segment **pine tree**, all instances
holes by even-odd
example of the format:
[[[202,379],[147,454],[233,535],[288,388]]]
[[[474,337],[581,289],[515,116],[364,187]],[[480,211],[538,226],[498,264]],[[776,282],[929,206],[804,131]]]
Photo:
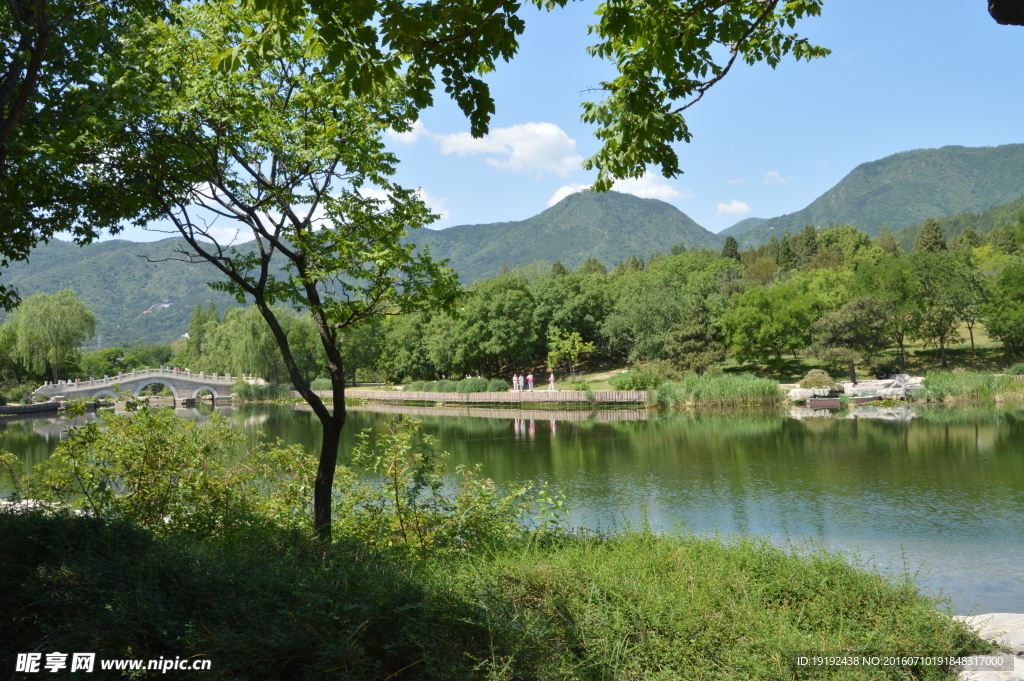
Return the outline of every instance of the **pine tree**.
[[[817,235],[817,229],[812,223],[805,226],[803,233],[803,254],[805,259],[808,260],[814,256],[818,252]]]
[[[1018,250],[1012,229],[1004,225],[998,225],[989,232],[987,242],[999,251],[1008,255],[1012,255],[1016,254]]]
[[[935,253],[946,250],[947,246],[938,221],[934,219],[930,219],[925,221],[915,244],[914,250]]]
[[[197,304],[191,319],[188,335],[188,353],[190,357],[195,360],[201,356],[203,343],[205,337],[206,315],[203,310],[201,304]]]
[[[738,241],[732,236],[727,236],[725,242],[722,252],[722,257],[726,259],[732,259],[738,261],[740,260],[738,249]]]
[[[607,273],[605,265],[595,258],[591,257],[577,270],[577,273],[585,275],[594,274],[599,274],[603,275]]]
[[[555,261],[551,269],[551,274],[552,278],[557,278],[568,275],[570,273],[565,266],[559,261]]]
[[[959,235],[954,241],[956,245],[952,247],[959,249],[964,248],[977,248],[983,245],[983,240],[972,227],[967,227],[961,235]]]
[[[876,240],[877,245],[884,251],[889,254],[894,256],[898,256],[901,250],[898,242],[892,234],[888,223],[883,223],[882,227]]]
[[[795,266],[795,255],[791,244],[791,240],[787,232],[780,242],[776,262],[781,271],[787,271],[792,270]]]
[[[215,304],[212,302],[210,302],[206,315],[206,323],[209,324],[210,323],[219,324],[220,320]]]

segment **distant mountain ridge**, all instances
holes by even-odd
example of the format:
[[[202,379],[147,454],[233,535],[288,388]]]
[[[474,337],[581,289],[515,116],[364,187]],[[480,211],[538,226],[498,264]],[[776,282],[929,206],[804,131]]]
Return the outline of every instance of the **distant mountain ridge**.
[[[859,165],[838,183],[802,210],[771,219],[737,237],[741,248],[755,247],[768,242],[773,234],[780,238],[787,229],[794,234],[808,224],[824,227],[831,223],[847,223],[875,237],[886,222],[894,233],[928,219],[968,212],[978,212],[1007,203],[1024,194],[1024,144],[1007,144],[1002,146],[973,148],[956,146],[908,151]]]
[[[718,232],[718,236],[731,236],[736,237],[746,233],[764,224],[768,220],[763,218],[751,217],[740,221],[726,229]]]
[[[36,292],[52,293],[67,288],[74,290],[97,315],[97,337],[88,345],[106,347],[137,344],[142,342],[169,343],[186,331],[195,305],[214,302],[221,311],[237,302],[229,295],[210,289],[205,283],[224,279],[222,274],[207,263],[192,264],[181,262],[174,250],[184,246],[184,239],[172,238],[154,242],[142,243],[119,240],[104,241],[83,247],[56,239],[34,250],[29,261],[14,263],[2,272],[3,280],[18,287],[22,299]]]
[[[1018,224],[1020,211],[1024,211],[1024,195],[1002,206],[996,206],[979,213],[973,213],[967,212],[949,216],[937,218],[944,238],[948,241],[958,237],[970,226],[979,236],[984,237],[996,227],[1001,226],[1013,227]],[[922,223],[904,229],[894,234],[903,249],[908,252],[912,250],[922,228]]]
[[[509,267],[523,266],[539,261],[553,262],[557,260],[567,267],[576,268],[593,256],[608,266],[633,255],[647,257],[657,251],[668,253],[672,246],[682,243],[688,248],[721,249],[725,239],[703,228],[676,207],[662,201],[611,191],[603,193],[583,192],[573,194],[537,215],[522,221],[457,226],[442,230],[417,230],[408,237],[408,242],[428,246],[433,258],[449,258],[465,284],[499,273],[502,263]]]

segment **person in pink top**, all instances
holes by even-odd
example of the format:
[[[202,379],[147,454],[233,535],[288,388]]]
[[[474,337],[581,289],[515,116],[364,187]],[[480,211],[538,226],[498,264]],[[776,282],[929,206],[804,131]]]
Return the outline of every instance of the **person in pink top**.
[[[527,376],[528,385],[529,387],[529,391],[533,391],[534,383],[534,378],[532,374],[532,373]]]
[[[554,391],[555,389],[555,377],[553,373],[553,371],[550,375],[548,380],[549,384],[549,391]]]

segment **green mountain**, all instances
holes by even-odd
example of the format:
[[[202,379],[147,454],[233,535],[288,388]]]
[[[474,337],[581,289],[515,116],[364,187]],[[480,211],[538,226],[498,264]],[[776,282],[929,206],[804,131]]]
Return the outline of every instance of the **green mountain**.
[[[1002,206],[996,206],[979,213],[972,213],[968,212],[937,218],[944,237],[948,241],[960,235],[969,227],[983,237],[989,233],[994,227],[1001,225],[1011,227],[1018,224],[1018,213],[1024,209],[1024,195]],[[919,224],[904,229],[894,234],[904,251],[911,252],[923,225]]]
[[[957,146],[903,152],[875,161],[859,165],[837,184],[802,210],[771,219],[737,238],[742,248],[765,244],[774,235],[781,237],[787,229],[794,234],[810,223],[821,227],[833,223],[848,223],[875,237],[885,222],[894,232],[916,225],[929,218],[983,211],[993,206],[1003,205],[1024,193],[1024,144],[1010,144],[994,147],[972,148]]]
[[[582,192],[571,195],[538,215],[522,221],[457,226],[442,230],[418,230],[408,238],[410,242],[429,247],[432,257],[449,259],[466,284],[498,273],[503,262],[510,267],[526,265],[539,261],[553,262],[557,260],[569,268],[576,268],[593,256],[609,266],[632,255],[646,257],[657,251],[668,252],[672,246],[681,243],[689,247],[721,249],[725,238],[705,230],[674,206],[658,200],[641,198],[616,192],[598,193]]]
[[[195,304],[214,302],[221,311],[235,302],[232,297],[209,288],[205,283],[223,278],[210,264],[185,264],[174,251],[185,244],[179,237],[156,242],[141,243],[119,240],[106,241],[82,247],[58,239],[36,249],[28,262],[15,263],[1,272],[5,281],[17,286],[23,298],[38,292],[52,293],[67,288],[74,290],[97,315],[97,336],[89,345],[97,348],[151,342],[168,343],[186,332]]]
[[[765,223],[767,219],[752,217],[740,221],[726,229],[717,233],[721,236],[730,236],[737,237],[759,227]]]

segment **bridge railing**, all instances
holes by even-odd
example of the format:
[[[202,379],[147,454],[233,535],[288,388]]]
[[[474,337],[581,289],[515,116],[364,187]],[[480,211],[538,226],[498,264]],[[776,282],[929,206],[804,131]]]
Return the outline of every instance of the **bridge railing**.
[[[87,379],[69,383],[65,381],[55,382],[46,381],[40,389],[67,388],[103,387],[126,381],[152,376],[169,377],[193,381],[234,384],[240,377],[215,372],[208,375],[204,372],[193,373],[189,370],[162,367],[158,368],[148,368],[119,373],[115,376],[105,376],[101,379],[91,377]]]

